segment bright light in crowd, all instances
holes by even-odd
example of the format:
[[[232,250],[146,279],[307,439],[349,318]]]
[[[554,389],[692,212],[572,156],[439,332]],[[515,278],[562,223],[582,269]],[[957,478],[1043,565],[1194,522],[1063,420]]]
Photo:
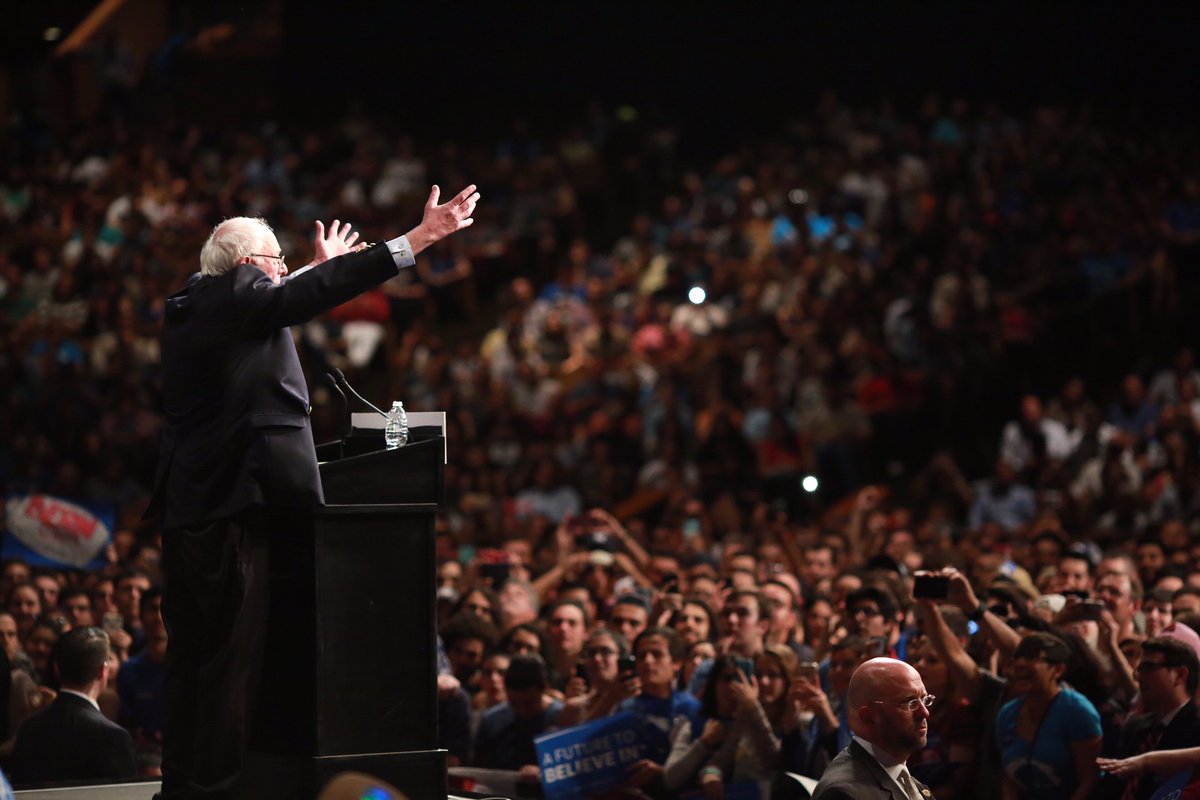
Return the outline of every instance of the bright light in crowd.
[[[44,40],[48,42],[56,41],[61,37],[62,31],[60,27],[49,27],[44,31],[43,36]]]
[[[688,294],[688,298],[691,303],[698,305],[703,303],[706,298],[706,292],[701,286],[696,286],[691,288]]]
[[[817,491],[819,485],[818,480],[815,476],[809,475],[804,477],[801,484],[803,489],[807,492],[810,493]]]
[[[788,198],[791,203],[798,205],[802,205],[808,202],[809,196],[806,190],[800,189],[793,189],[788,194]]]

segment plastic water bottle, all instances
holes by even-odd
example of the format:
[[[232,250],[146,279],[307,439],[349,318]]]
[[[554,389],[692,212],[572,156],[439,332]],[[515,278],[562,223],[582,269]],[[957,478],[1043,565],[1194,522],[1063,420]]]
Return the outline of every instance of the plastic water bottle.
[[[407,417],[401,401],[394,401],[388,414],[385,429],[385,444],[387,449],[395,449],[408,443],[408,432]]]

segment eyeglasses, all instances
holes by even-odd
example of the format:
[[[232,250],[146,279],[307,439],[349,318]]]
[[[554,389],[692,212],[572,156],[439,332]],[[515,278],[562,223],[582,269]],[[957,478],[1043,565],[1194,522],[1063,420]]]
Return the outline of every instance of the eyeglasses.
[[[911,713],[916,712],[919,706],[923,706],[927,709],[931,708],[937,698],[934,695],[928,694],[922,697],[919,697],[904,701],[871,701],[875,704],[883,704],[896,706],[904,709]]]
[[[1147,661],[1143,660],[1138,665],[1134,671],[1140,675],[1143,674],[1147,674],[1157,670],[1171,667],[1172,665],[1162,662]]]
[[[860,614],[869,617],[882,616],[882,612],[879,608],[865,607],[858,607],[848,612],[850,617],[858,617]]]
[[[608,648],[598,647],[584,650],[585,657],[594,658],[598,657],[607,659],[608,658],[612,658],[618,655],[618,652],[614,649]]]
[[[286,259],[285,255],[281,253],[280,255],[274,255],[254,253],[247,254],[252,257],[257,257],[278,260],[282,263],[284,263]]]

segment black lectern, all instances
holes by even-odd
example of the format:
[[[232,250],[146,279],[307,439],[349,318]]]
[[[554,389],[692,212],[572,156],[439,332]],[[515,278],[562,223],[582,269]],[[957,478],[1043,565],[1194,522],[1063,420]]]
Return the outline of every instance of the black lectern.
[[[318,447],[319,458],[339,453],[362,453],[321,463],[326,505],[316,512],[305,545],[272,548],[271,621],[259,713],[246,772],[246,797],[311,799],[332,776],[350,769],[384,778],[414,799],[446,798],[446,751],[438,749],[436,674],[435,516],[444,496],[445,439],[440,435],[421,437],[405,447],[385,451],[381,431],[358,431],[352,448],[340,443]],[[375,436],[376,448],[362,444]]]

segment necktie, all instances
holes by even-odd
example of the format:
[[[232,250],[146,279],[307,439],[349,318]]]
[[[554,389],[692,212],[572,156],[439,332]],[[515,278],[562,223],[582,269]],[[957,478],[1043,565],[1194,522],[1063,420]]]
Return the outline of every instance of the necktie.
[[[905,792],[911,800],[924,800],[908,770],[905,768],[898,774],[897,781],[900,786]]]
[[[1146,735],[1137,750],[1137,754],[1142,754],[1156,749],[1164,731],[1164,727],[1161,722],[1156,721],[1147,731]],[[1124,790],[1121,796],[1121,800],[1136,800],[1139,795],[1144,772],[1138,772],[1126,782]]]

